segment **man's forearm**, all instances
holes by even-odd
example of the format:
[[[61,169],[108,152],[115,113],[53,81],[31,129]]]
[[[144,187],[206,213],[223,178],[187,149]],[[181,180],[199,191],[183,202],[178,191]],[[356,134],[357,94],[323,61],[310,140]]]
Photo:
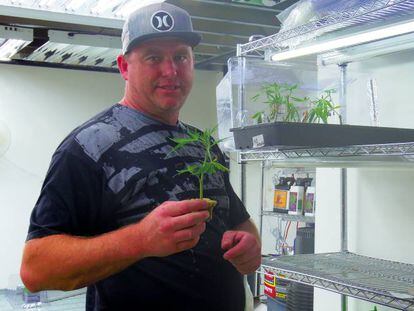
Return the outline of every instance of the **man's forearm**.
[[[26,286],[29,290],[34,292],[48,289],[71,290],[80,288],[105,278],[124,269],[146,255],[139,252],[136,244],[133,249],[127,245],[132,239],[127,238],[132,232],[132,227],[127,227],[116,231],[93,238],[76,237],[64,235],[54,235],[38,239],[32,240],[26,243],[21,270],[21,276]]]

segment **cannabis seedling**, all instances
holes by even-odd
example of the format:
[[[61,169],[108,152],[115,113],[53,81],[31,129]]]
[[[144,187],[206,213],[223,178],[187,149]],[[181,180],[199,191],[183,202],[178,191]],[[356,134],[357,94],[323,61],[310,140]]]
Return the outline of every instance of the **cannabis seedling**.
[[[258,124],[263,123],[265,117],[267,122],[273,122],[278,121],[278,117],[284,114],[284,117],[282,121],[289,122],[296,122],[300,121],[299,112],[297,106],[298,103],[302,103],[307,101],[309,99],[307,97],[301,98],[293,96],[293,92],[299,88],[297,84],[292,85],[285,83],[282,84],[274,83],[262,86],[261,91],[265,93],[266,99],[267,100],[263,102],[268,105],[268,109],[270,112],[267,116],[265,111],[260,111],[254,114],[251,118],[256,119]],[[257,101],[261,94],[262,93],[257,93],[252,99],[253,101]]]
[[[334,114],[340,115],[337,110],[341,106],[335,106],[333,102],[332,95],[336,91],[333,89],[325,90],[319,99],[310,102],[312,107],[309,111],[307,115],[304,119],[304,122],[315,123],[320,123],[321,121],[326,124],[328,123],[328,117]]]
[[[187,145],[192,144],[201,144],[204,150],[204,160],[192,165],[188,165],[185,169],[177,170],[178,174],[189,174],[197,177],[199,182],[199,198],[203,200],[203,190],[204,178],[206,174],[213,174],[219,171],[226,172],[230,170],[218,162],[217,158],[213,157],[212,148],[223,140],[214,140],[212,136],[218,128],[216,127],[204,131],[188,130],[188,137],[182,138],[171,138],[171,140],[177,144],[173,149],[172,152],[174,152],[182,148]]]

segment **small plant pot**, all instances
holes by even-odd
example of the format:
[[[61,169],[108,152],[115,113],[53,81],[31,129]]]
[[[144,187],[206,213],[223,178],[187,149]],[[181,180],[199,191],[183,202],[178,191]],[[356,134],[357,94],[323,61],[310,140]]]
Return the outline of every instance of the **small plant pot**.
[[[208,221],[212,220],[213,214],[213,210],[216,205],[217,205],[217,201],[209,199],[210,198],[203,198],[203,200],[204,200],[208,203],[208,207],[209,217],[207,220]]]

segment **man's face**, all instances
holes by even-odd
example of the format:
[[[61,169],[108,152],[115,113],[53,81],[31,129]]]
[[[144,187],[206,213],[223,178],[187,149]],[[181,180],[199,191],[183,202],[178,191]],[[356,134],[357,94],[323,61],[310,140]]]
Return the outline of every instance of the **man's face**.
[[[161,119],[174,117],[178,118],[178,114],[192,88],[193,74],[193,54],[190,46],[177,39],[167,38],[146,41],[138,46],[121,59],[118,59],[120,70],[122,75],[127,82],[125,100],[127,104],[139,109]]]

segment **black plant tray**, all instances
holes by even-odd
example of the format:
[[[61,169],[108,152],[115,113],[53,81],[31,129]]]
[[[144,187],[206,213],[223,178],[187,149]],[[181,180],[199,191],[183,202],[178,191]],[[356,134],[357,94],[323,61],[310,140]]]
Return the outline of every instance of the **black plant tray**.
[[[275,147],[279,148],[300,147],[333,147],[357,145],[363,145],[395,143],[414,142],[414,129],[382,127],[362,126],[327,124],[297,123],[295,122],[275,122],[230,129],[234,133],[235,149],[252,149],[264,147]]]

